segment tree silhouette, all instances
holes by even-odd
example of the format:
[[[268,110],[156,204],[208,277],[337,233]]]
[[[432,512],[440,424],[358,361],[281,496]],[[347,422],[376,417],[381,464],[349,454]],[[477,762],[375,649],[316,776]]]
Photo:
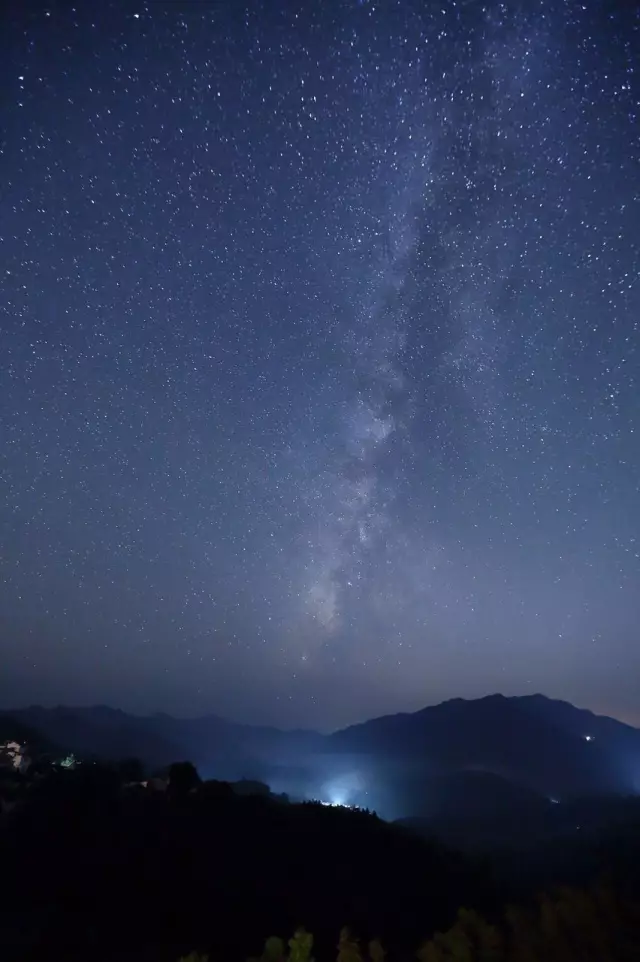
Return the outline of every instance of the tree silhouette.
[[[272,936],[266,940],[262,956],[262,962],[283,962],[285,955],[285,949],[283,940],[280,937]]]
[[[199,797],[205,803],[210,801],[213,802],[230,801],[234,796],[233,787],[227,782],[215,780],[206,780],[201,785],[199,789]]]
[[[201,780],[196,768],[191,762],[187,761],[173,763],[169,769],[169,781],[168,788],[170,796],[175,799],[183,799],[200,786]]]
[[[338,948],[337,962],[362,962],[362,957],[360,948],[357,940],[352,935],[348,927],[343,927],[341,931],[337,948]]]
[[[296,931],[294,935],[289,941],[289,962],[313,962],[311,954],[313,943],[313,936],[304,929],[304,927],[300,927]]]
[[[268,797],[270,793],[269,785],[258,780],[246,779],[244,778],[232,784],[233,790],[237,795],[246,796],[251,796]]]
[[[369,942],[368,951],[370,962],[384,962],[386,954],[380,940],[374,939]]]
[[[126,758],[119,762],[117,766],[118,773],[124,783],[137,783],[144,781],[145,773],[143,763],[138,758]]]

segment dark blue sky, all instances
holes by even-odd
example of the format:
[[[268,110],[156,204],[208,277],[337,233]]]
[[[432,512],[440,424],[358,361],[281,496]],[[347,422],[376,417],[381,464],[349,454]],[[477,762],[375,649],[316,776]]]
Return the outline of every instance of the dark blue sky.
[[[640,387],[638,21],[630,3],[474,2],[159,2],[14,4],[1,30],[0,361],[0,704],[108,702],[135,711],[218,712],[240,720],[329,727],[392,710],[412,710],[448,697],[540,691],[640,723]]]

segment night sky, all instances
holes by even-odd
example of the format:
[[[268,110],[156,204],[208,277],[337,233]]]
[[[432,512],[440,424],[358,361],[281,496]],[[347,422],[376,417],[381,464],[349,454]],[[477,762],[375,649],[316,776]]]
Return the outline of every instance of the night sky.
[[[390,711],[414,710],[448,697],[542,692],[640,724],[640,206],[639,19],[629,2],[356,0],[171,2],[44,4],[15,1],[0,28],[0,271],[0,705],[105,703],[137,712],[218,713],[236,720],[329,728]]]

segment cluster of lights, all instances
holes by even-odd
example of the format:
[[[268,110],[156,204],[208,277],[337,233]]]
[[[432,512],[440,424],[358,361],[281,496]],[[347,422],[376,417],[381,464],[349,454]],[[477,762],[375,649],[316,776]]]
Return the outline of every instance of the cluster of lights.
[[[25,747],[20,743],[16,741],[8,741],[0,745],[0,754],[4,756],[7,760],[8,767],[18,770],[22,767],[25,754]]]
[[[60,760],[58,764],[65,769],[74,769],[78,763],[76,758],[73,753],[71,753]]]

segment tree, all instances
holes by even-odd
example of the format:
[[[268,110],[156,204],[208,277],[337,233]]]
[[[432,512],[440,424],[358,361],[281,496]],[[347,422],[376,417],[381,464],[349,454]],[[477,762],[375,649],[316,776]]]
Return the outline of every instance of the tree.
[[[348,927],[344,927],[341,931],[339,937],[337,962],[362,962],[362,957],[360,947],[357,940],[353,937]]]
[[[433,940],[430,940],[421,946],[417,953],[418,962],[446,962],[445,957],[443,953]]]
[[[289,941],[289,962],[313,962],[311,955],[311,951],[313,944],[313,938],[312,934],[307,932],[304,927],[300,927],[296,931],[294,935]]]
[[[379,939],[374,939],[369,942],[368,951],[370,962],[384,962],[385,956],[385,951]]]
[[[139,758],[126,758],[119,762],[117,768],[122,781],[126,784],[142,782],[145,777],[145,773],[143,764]]]
[[[498,929],[488,923],[476,912],[461,908],[454,924],[446,933],[439,932],[419,950],[418,957],[421,962],[471,962],[501,962],[504,958],[501,935]]]
[[[202,783],[199,792],[200,798],[206,801],[217,802],[226,801],[234,797],[233,787],[228,782],[215,780],[207,780]]]
[[[168,789],[171,796],[175,798],[184,798],[191,792],[199,787],[201,780],[196,768],[191,762],[187,761],[173,763],[169,769],[169,780]]]
[[[244,778],[231,784],[236,795],[247,796],[269,797],[270,793],[269,785],[258,780],[244,779]]]
[[[283,962],[285,955],[285,949],[283,940],[280,937],[272,936],[266,939],[262,957],[262,962]]]

